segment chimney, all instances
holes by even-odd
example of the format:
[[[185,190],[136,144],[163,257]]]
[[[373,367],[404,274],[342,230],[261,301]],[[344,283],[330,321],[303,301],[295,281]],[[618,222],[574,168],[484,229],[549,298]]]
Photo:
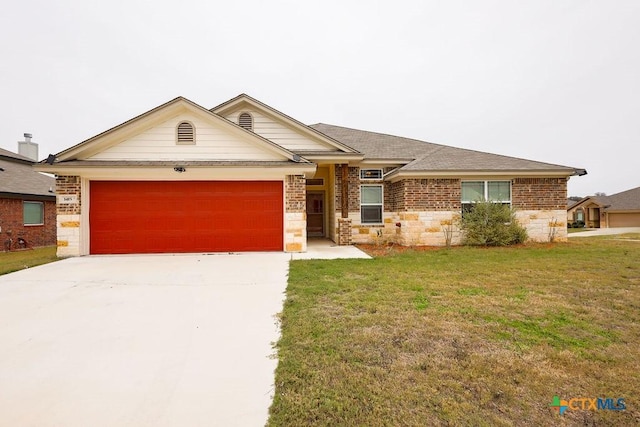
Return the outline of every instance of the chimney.
[[[36,162],[38,161],[38,144],[31,142],[32,134],[28,133],[24,133],[25,141],[18,141],[18,153],[23,156],[31,159]]]

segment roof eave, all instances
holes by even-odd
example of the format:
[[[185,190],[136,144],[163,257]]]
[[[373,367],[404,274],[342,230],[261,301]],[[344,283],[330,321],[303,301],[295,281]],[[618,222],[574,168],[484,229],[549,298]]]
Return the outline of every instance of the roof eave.
[[[569,170],[556,169],[546,170],[524,170],[520,169],[508,170],[466,170],[462,169],[458,170],[409,170],[397,169],[385,177],[386,180],[395,181],[404,178],[419,178],[442,177],[477,178],[488,177],[503,177],[507,178],[524,177],[562,177],[567,178],[573,175],[573,169]]]

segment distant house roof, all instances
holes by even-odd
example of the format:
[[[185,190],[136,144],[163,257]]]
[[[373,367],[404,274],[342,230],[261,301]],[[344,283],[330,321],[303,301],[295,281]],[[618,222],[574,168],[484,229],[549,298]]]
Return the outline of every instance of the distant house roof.
[[[587,196],[572,206],[568,206],[568,209],[570,209],[586,203],[588,201],[592,202],[599,206],[607,212],[630,211],[640,211],[640,187],[636,187],[622,192],[607,196]]]
[[[12,152],[0,148],[0,197],[12,197],[37,196],[38,198],[55,199],[55,178],[35,171],[32,166],[35,162],[28,158]]]
[[[510,171],[519,172],[526,171],[559,173],[569,175],[581,175],[587,172],[583,170],[571,167],[505,156],[459,148],[391,135],[372,132],[319,123],[309,126],[359,151],[364,154],[364,160],[373,159],[382,159],[397,160],[406,164],[399,169],[406,172],[430,171],[496,171],[505,172]]]

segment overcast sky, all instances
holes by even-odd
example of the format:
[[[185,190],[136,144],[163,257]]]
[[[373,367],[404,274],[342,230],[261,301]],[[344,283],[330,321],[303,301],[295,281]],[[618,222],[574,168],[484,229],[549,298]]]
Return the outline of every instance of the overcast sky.
[[[0,15],[0,147],[14,151],[24,132],[31,132],[40,146],[40,158],[60,151],[180,95],[209,108],[244,92],[307,124],[320,122],[404,136],[443,144],[583,168],[590,174],[569,180],[569,195],[610,194],[640,186],[640,5],[639,0],[561,1],[332,1],[155,1],[24,0],[5,4]]]

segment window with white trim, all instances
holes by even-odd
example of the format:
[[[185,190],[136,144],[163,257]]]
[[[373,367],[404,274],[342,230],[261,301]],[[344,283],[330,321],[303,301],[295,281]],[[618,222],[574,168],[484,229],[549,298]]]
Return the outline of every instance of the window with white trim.
[[[23,225],[44,225],[44,204],[41,202],[23,201]]]
[[[180,145],[190,145],[195,144],[195,127],[190,122],[184,121],[180,122],[176,128],[176,143]]]
[[[383,173],[382,169],[360,169],[360,179],[363,180],[382,180],[383,178]]]
[[[511,181],[463,181],[461,191],[462,212],[468,212],[473,208],[473,204],[479,201],[491,201],[489,202],[511,205]]]
[[[252,131],[253,131],[253,120],[252,116],[248,113],[244,112],[239,115],[238,122],[239,126],[247,130]]]
[[[383,185],[362,185],[361,188],[360,206],[361,214],[361,224],[383,224]]]

